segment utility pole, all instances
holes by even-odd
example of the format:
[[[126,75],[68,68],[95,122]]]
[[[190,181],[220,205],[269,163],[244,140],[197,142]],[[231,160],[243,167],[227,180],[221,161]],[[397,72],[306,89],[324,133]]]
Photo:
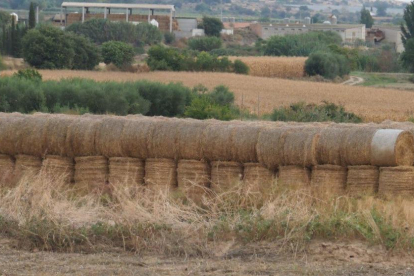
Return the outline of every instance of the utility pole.
[[[220,0],[221,15],[221,22],[223,22],[223,5],[222,0]]]

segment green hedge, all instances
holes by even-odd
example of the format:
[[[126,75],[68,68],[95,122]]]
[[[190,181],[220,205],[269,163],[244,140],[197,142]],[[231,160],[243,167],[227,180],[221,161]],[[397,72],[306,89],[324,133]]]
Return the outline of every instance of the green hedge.
[[[350,73],[350,69],[349,64],[345,56],[329,52],[318,51],[311,54],[305,63],[305,72],[310,76],[319,75],[329,79],[333,79],[338,76],[341,77]]]
[[[218,49],[222,47],[222,42],[221,38],[217,37],[200,37],[198,38],[192,38],[188,40],[188,45],[190,49],[200,51],[210,51],[216,49]]]

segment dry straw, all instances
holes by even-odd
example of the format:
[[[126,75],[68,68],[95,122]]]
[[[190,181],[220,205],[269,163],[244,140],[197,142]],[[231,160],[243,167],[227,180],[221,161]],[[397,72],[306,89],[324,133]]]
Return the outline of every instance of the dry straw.
[[[96,148],[97,154],[107,157],[121,157],[125,156],[120,139],[123,132],[124,127],[127,121],[127,119],[123,117],[109,116],[102,119],[102,122],[96,132]]]
[[[67,138],[67,142],[69,153],[68,155],[72,157],[75,156],[93,156],[97,154],[95,140],[96,135],[102,121],[99,117],[84,116],[80,116],[77,120],[72,123],[68,129]]]
[[[336,125],[335,126],[326,128],[321,130],[316,148],[317,162],[322,165],[323,164],[341,165],[345,165],[345,160],[342,159],[341,154],[341,149],[342,145],[345,141],[348,133],[351,127],[340,127]]]
[[[348,166],[347,184],[346,185],[348,193],[352,196],[374,195],[378,191],[379,171],[378,167],[366,165],[367,166]]]
[[[203,196],[207,194],[208,189],[210,185],[210,168],[208,163],[203,161],[195,160],[179,160],[177,167],[177,174],[178,186],[181,191],[183,191],[187,198],[198,204],[202,203]]]
[[[308,188],[310,183],[310,169],[299,166],[280,166],[279,168],[278,179],[278,184],[291,188],[295,189]]]
[[[47,132],[47,127],[48,121],[51,116],[44,114],[38,114],[34,115],[29,115],[24,117],[24,118],[14,130],[17,135],[17,153],[19,154],[34,155],[32,156],[44,157],[47,148],[46,145],[46,138],[49,134]]]
[[[22,177],[32,177],[36,175],[40,172],[42,164],[42,159],[39,157],[27,155],[17,155],[15,156],[16,160],[15,163],[14,178],[14,182],[18,182]]]
[[[341,155],[346,165],[371,165],[371,143],[373,138],[375,134],[378,129],[377,127],[364,126],[362,127],[357,127],[350,129],[342,142],[341,151]]]
[[[49,117],[47,126],[46,145],[46,154],[52,155],[69,156],[71,151],[68,149],[68,145],[66,140],[68,131],[71,124],[78,118],[77,116],[63,115],[54,115]]]
[[[80,157],[75,157],[75,172],[74,177],[75,183],[75,187],[78,191],[82,193],[95,192],[101,192],[105,190],[106,186],[107,177],[108,171],[108,160],[103,156],[84,156]]]
[[[136,158],[145,159],[149,157],[147,144],[151,136],[154,129],[156,119],[145,117],[140,117],[132,116],[134,117],[129,117],[127,122],[125,123],[123,131],[120,139],[122,146],[123,151],[127,156]]]
[[[219,124],[212,124],[206,127],[204,134],[202,138],[202,143],[203,155],[207,160],[214,161],[228,161],[232,160],[232,143],[231,139],[233,130],[239,124],[232,122],[223,122]]]
[[[70,183],[73,181],[74,173],[74,163],[72,158],[68,157],[64,157],[56,155],[46,155],[45,159],[43,160],[41,172],[44,175],[49,179],[56,181],[62,181],[65,183]]]
[[[14,161],[12,157],[8,155],[0,154],[0,186],[6,185],[10,185],[12,180],[14,168]]]
[[[270,170],[263,166],[259,163],[244,163],[244,173],[243,180],[245,189],[250,192],[257,193],[268,193],[271,189],[275,180],[275,176],[274,171]]]
[[[154,127],[153,131],[149,137],[148,142],[148,154],[150,158],[157,158],[176,159],[178,152],[177,147],[178,131],[179,127],[186,123],[184,120],[176,119],[165,119],[160,119],[154,122]]]
[[[21,128],[26,117],[26,116],[18,113],[16,114],[12,114],[8,116],[3,114],[0,118],[0,153],[14,156],[14,155],[18,154],[18,150],[19,134],[16,130]]]
[[[119,184],[132,185],[144,185],[144,177],[145,173],[144,166],[144,161],[140,159],[136,158],[124,157],[110,157],[109,160],[109,182],[115,185]]]
[[[410,196],[414,195],[414,167],[410,166],[399,166],[397,167],[384,167],[380,168],[379,185],[378,194],[383,197],[398,196]]]
[[[211,163],[211,188],[214,192],[219,193],[225,192],[231,190],[235,186],[239,184],[243,177],[243,167],[241,163],[230,161],[215,161]]]
[[[199,160],[203,159],[202,139],[204,132],[208,125],[208,123],[204,121],[195,120],[187,118],[185,122],[181,123],[177,130],[177,141],[178,159]]]
[[[284,165],[296,165],[305,167],[309,167],[317,164],[316,153],[316,147],[319,137],[320,128],[310,127],[312,128],[297,128],[292,131],[288,132],[285,137],[283,153]]]
[[[147,187],[151,190],[156,191],[170,191],[177,186],[176,164],[173,159],[158,159],[150,158],[145,160],[145,183]]]
[[[311,182],[311,186],[312,190],[316,196],[321,195],[327,195],[331,194],[336,195],[340,195],[344,193],[346,185],[347,177],[347,168],[345,167],[334,165],[320,165],[313,167],[312,171]]]
[[[234,128],[231,135],[231,139],[232,145],[231,144],[232,156],[232,160],[239,162],[258,162],[257,155],[256,147],[258,140],[260,131],[264,128],[263,126],[251,124],[244,124]]]

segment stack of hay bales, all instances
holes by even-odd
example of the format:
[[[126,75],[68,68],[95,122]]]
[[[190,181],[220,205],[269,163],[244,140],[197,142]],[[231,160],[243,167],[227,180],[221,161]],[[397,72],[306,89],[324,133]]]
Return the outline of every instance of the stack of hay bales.
[[[120,138],[122,133],[123,133],[124,127],[127,122],[126,118],[114,116],[109,116],[102,119],[100,123],[96,124],[97,129],[95,131],[95,142],[96,154],[107,157],[122,157],[126,156],[124,152]]]
[[[97,132],[100,128],[102,122],[102,118],[98,116],[97,117],[85,115],[79,117],[68,127],[66,139],[68,154],[68,156],[72,157],[89,156],[97,156],[96,143],[95,144]]]
[[[279,167],[278,178],[278,184],[294,189],[299,189],[308,188],[310,183],[310,178],[311,172],[309,168],[298,166],[293,166],[281,166]]]
[[[414,167],[410,166],[399,166],[397,167],[384,167],[380,168],[378,194],[381,196],[386,198],[392,196],[410,196],[414,195]]]
[[[347,168],[345,167],[334,165],[319,165],[314,167],[312,171],[311,182],[311,188],[315,195],[340,195],[344,193],[346,185],[347,177]]]
[[[145,184],[147,188],[155,192],[161,191],[166,192],[171,191],[177,187],[176,163],[173,159],[153,158],[148,158],[145,162]]]
[[[211,164],[211,190],[217,193],[221,193],[226,192],[230,190],[235,186],[239,184],[242,179],[243,173],[243,167],[241,163],[230,161],[212,161]]]
[[[10,182],[12,181],[14,168],[14,161],[12,157],[8,155],[0,154],[0,186],[9,185]]]
[[[208,163],[204,161],[192,160],[179,160],[177,167],[177,172],[178,186],[181,191],[183,191],[187,198],[198,204],[201,204],[203,196],[207,194],[208,189],[210,185],[210,168]]]
[[[296,165],[304,167],[310,167],[317,164],[316,152],[316,148],[319,137],[319,133],[321,129],[317,127],[311,127],[309,128],[299,128],[293,129],[287,132],[284,137],[283,160],[284,165]]]
[[[374,166],[366,165],[361,166],[348,166],[348,171],[346,188],[349,195],[353,196],[374,195],[378,191],[379,171],[378,167]]]
[[[129,185],[144,185],[144,177],[145,173],[144,166],[144,161],[140,159],[136,158],[126,157],[109,157],[109,182],[114,185],[120,184]]]
[[[75,184],[75,188],[82,193],[96,192],[100,192],[105,191],[108,173],[108,160],[103,156],[81,156],[79,157],[75,157],[75,172],[74,176]]]
[[[14,181],[12,182],[17,183],[21,179],[24,177],[34,177],[40,172],[42,164],[42,159],[39,157],[28,155],[19,154],[14,157],[16,158],[14,174]]]
[[[57,155],[46,155],[45,159],[44,159],[42,164],[41,173],[51,180],[56,181],[62,181],[65,183],[70,183],[73,181],[74,173],[74,168],[73,159],[68,157],[64,157]]]
[[[122,146],[122,150],[126,156],[130,157],[139,158],[143,160],[150,158],[148,148],[149,140],[151,137],[155,127],[155,119],[151,118],[143,117],[134,117],[134,116],[127,119],[124,126],[122,133],[120,137],[120,142]]]
[[[45,138],[46,143],[45,150],[46,154],[51,155],[69,156],[71,151],[68,149],[67,136],[69,128],[73,122],[77,119],[77,116],[62,115],[58,114],[59,115],[54,115],[49,117],[47,126],[46,135],[46,140]]]
[[[269,193],[273,185],[274,179],[275,181],[275,176],[274,172],[261,165],[260,163],[244,163],[243,168],[244,166],[244,172],[243,177],[244,187],[247,191],[255,193]]]

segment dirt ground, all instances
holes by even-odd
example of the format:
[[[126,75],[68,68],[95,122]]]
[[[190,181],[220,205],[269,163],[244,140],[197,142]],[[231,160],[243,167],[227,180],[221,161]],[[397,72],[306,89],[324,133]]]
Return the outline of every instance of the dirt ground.
[[[271,243],[256,244],[247,246],[237,245],[233,243],[214,246],[219,253],[209,257],[163,257],[152,255],[141,256],[133,253],[117,252],[113,249],[106,252],[91,254],[39,252],[30,252],[13,249],[13,242],[4,238],[0,238],[0,275],[211,275],[215,276],[222,275],[414,275],[414,263],[411,257],[401,254],[391,254],[379,247],[370,247],[360,242],[342,243],[336,243],[316,241],[310,244],[307,253],[295,254],[280,249],[280,245]]]

